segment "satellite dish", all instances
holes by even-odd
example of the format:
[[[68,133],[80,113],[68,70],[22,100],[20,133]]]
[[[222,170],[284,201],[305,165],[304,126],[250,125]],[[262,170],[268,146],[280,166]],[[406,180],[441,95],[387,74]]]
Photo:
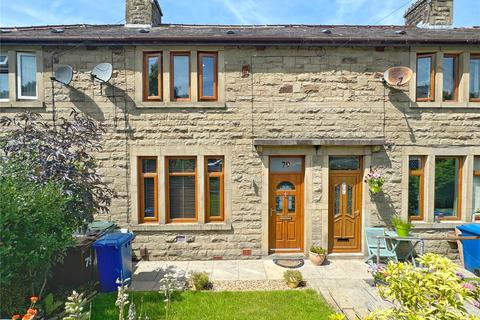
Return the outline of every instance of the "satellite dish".
[[[413,72],[410,68],[406,67],[392,67],[385,71],[384,76],[384,80],[388,85],[393,86],[401,86],[409,82],[413,74]]]
[[[91,76],[101,82],[104,83],[108,82],[111,79],[112,75],[112,71],[113,69],[111,64],[109,63],[101,63],[94,67],[92,71]]]
[[[67,65],[59,67],[54,73],[54,75],[51,79],[60,83],[66,86],[69,85],[72,80],[73,74],[73,70],[71,66]]]

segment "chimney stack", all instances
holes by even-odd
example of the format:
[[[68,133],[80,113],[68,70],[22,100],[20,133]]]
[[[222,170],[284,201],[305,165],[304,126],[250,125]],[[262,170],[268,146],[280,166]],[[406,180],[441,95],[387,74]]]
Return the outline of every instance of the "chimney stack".
[[[410,26],[441,28],[442,27],[447,28],[452,26],[453,22],[453,0],[418,0],[408,8],[404,15],[405,21],[405,25]]]
[[[157,0],[126,0],[126,11],[125,20],[126,20],[125,27],[141,27],[146,28],[160,25],[162,16],[163,16],[161,8]]]

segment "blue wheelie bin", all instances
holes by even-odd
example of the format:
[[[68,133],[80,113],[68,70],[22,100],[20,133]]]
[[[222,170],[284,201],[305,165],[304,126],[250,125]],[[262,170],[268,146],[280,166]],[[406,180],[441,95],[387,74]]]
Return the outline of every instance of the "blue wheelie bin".
[[[463,258],[464,264],[466,269],[472,272],[478,276],[480,273],[480,239],[476,240],[462,240],[463,250]],[[469,224],[456,227],[461,231],[461,236],[480,236],[480,224]]]
[[[100,288],[102,292],[112,292],[117,291],[118,284],[116,283],[117,279],[125,280],[132,277],[132,242],[135,236],[133,233],[121,233],[117,232],[104,235],[92,245],[95,249],[97,258],[97,262],[99,274]]]

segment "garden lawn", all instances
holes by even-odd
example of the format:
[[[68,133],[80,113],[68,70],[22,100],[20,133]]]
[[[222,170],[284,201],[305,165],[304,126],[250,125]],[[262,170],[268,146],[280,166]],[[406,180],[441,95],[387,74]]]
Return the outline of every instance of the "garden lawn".
[[[172,320],[205,319],[224,319],[245,320],[258,319],[293,320],[297,319],[306,320],[313,319],[318,320],[327,319],[333,311],[323,299],[314,290],[290,290],[288,291],[266,291],[244,292],[203,292],[187,291],[174,294],[168,319]],[[142,308],[141,302],[143,297],[143,314],[147,314],[150,320],[165,319],[164,296],[156,292],[129,292],[136,306],[138,316]],[[92,319],[97,320],[118,319],[118,310],[115,305],[116,293],[100,294],[95,297],[92,304]]]

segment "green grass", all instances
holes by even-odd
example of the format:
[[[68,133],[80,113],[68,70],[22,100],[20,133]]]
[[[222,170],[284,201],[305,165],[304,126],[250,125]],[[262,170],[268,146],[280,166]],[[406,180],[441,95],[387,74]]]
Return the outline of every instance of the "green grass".
[[[314,290],[292,290],[288,291],[267,291],[245,292],[200,292],[190,291],[175,293],[173,299],[169,316],[169,320],[207,319],[212,320],[228,319],[237,320],[258,319],[293,320],[297,319],[306,320],[318,320],[327,319],[332,310],[323,299]],[[164,296],[155,292],[131,292],[129,297],[133,299],[139,315],[141,307],[141,300],[143,296],[143,314],[147,314],[150,320],[165,319]],[[92,319],[97,320],[118,319],[118,313],[115,305],[116,293],[111,294],[100,294],[95,297],[92,304]]]

